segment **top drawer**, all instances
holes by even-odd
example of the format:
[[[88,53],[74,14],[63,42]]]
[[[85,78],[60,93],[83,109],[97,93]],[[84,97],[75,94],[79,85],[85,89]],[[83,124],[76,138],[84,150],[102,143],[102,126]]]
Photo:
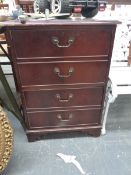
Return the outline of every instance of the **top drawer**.
[[[48,27],[44,27],[32,29],[20,29],[12,30],[11,33],[11,37],[13,41],[15,52],[15,56],[17,59],[24,58],[46,57],[73,56],[77,56],[106,55],[106,57],[109,53],[109,50],[111,43],[112,28],[108,26],[99,26],[95,25],[97,26],[71,26],[73,27],[64,26],[63,28],[57,27]]]

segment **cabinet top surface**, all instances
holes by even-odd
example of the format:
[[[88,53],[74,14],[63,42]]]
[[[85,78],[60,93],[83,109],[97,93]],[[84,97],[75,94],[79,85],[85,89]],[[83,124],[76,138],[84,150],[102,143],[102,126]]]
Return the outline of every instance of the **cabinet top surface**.
[[[21,27],[23,28],[28,26],[32,27],[39,26],[48,26],[52,25],[53,26],[57,25],[61,26],[66,25],[115,25],[120,23],[119,21],[113,20],[101,20],[85,19],[74,19],[76,20],[68,19],[54,19],[52,20],[38,20],[28,21],[24,24],[22,24],[18,21],[20,20],[15,20],[3,22],[0,22],[0,28],[7,27],[12,27],[10,28],[17,27]]]

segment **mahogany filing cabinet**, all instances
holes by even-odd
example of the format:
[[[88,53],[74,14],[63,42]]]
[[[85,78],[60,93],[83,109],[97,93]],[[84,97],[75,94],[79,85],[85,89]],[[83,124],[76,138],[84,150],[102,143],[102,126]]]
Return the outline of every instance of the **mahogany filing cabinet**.
[[[24,25],[16,22],[6,26],[6,35],[8,46],[12,59],[12,63],[17,89],[21,95],[23,115],[26,126],[26,132],[29,141],[32,141],[42,136],[43,134],[51,132],[76,131],[85,131],[93,136],[100,136],[101,132],[103,116],[102,116],[109,70],[116,27],[117,23],[113,21],[98,21],[86,19],[82,20],[78,19],[79,20],[64,19],[66,20],[53,20],[28,22]]]

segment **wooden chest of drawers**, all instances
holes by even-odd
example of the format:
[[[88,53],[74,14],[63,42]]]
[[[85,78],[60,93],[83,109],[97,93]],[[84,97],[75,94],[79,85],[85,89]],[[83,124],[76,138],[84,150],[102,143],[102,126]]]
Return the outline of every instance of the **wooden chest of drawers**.
[[[36,22],[29,22],[24,25],[17,23],[7,27],[6,34],[8,44],[12,58],[12,63],[14,70],[14,74],[16,78],[16,83],[21,96],[27,135],[30,142],[45,133],[54,132],[86,130],[90,135],[99,136],[101,132],[102,122],[102,114],[110,63],[116,26],[116,22],[106,21],[76,20],[75,21],[69,20],[50,20],[52,21]]]

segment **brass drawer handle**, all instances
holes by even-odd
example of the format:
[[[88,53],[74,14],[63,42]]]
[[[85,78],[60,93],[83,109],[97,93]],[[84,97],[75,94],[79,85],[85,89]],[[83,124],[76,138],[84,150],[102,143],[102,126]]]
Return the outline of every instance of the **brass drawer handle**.
[[[74,71],[74,68],[72,67],[70,67],[67,75],[61,75],[60,70],[57,66],[56,68],[55,66],[54,71],[56,75],[57,73],[58,77],[63,78],[67,78],[71,76]]]
[[[56,37],[52,37],[52,43],[58,47],[61,48],[66,48],[70,47],[73,42],[74,42],[75,38],[74,37],[70,37],[68,40],[68,44],[66,45],[61,45],[59,44],[60,42],[58,38]]]
[[[68,97],[68,99],[62,99],[60,95],[61,94],[56,94],[56,98],[57,98],[59,102],[64,103],[68,102],[73,98],[73,94],[71,92]]]
[[[72,120],[73,114],[69,114],[68,118],[67,119],[63,119],[61,114],[59,114],[58,113],[57,118],[64,122],[68,122],[71,118]]]

